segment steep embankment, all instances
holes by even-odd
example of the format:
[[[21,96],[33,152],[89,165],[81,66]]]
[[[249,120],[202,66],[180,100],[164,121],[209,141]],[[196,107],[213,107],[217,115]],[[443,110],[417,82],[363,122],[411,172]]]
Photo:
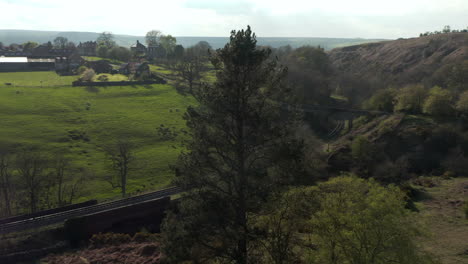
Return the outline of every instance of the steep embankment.
[[[372,80],[378,79],[386,84],[402,85],[412,83],[417,83],[429,81],[434,73],[442,66],[460,62],[468,59],[468,33],[451,33],[408,39],[403,39],[345,47],[332,50],[329,54],[330,59],[334,67],[339,75],[347,75],[356,77],[361,79]]]

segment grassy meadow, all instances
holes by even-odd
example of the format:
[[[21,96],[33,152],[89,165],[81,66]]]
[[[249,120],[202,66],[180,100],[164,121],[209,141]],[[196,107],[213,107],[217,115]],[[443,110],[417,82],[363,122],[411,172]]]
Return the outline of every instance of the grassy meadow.
[[[128,183],[128,194],[168,186],[174,174],[167,165],[174,163],[181,150],[180,142],[181,136],[173,140],[166,141],[159,138],[156,128],[162,125],[179,129],[185,126],[183,115],[188,105],[195,103],[191,97],[179,95],[171,85],[156,85],[112,87],[70,87],[71,82],[78,76],[61,77],[53,72],[22,72],[20,73],[0,73],[0,143],[13,144],[16,149],[34,147],[47,154],[65,151],[76,167],[83,168],[91,172],[80,201],[95,198],[102,200],[117,197],[120,189],[113,189],[103,178],[110,173],[110,166],[103,151],[103,147],[114,142],[118,139],[129,139],[134,143],[136,160],[134,170],[130,172]],[[84,139],[72,139],[72,135],[85,135]],[[4,83],[13,83],[9,87]],[[43,81],[42,88],[39,81]]]

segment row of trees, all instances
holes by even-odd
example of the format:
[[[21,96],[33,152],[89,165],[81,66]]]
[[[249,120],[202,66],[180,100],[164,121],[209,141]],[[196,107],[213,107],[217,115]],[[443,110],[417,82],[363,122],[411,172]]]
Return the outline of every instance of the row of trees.
[[[32,213],[42,210],[59,207],[71,204],[83,195],[84,183],[92,177],[92,171],[76,166],[73,160],[67,157],[66,153],[59,153],[51,154],[47,152],[33,149],[16,150],[12,148],[1,146],[0,151],[0,216],[8,216],[27,212]],[[107,160],[108,175],[103,179],[113,187],[120,189],[123,197],[127,195],[127,178],[135,168],[134,145],[127,140],[121,140],[103,147]]]
[[[314,183],[314,179],[307,167],[311,165],[307,158],[308,137],[297,133],[303,125],[300,114],[295,112],[284,112],[279,101],[295,105],[287,83],[287,69],[278,65],[276,60],[271,58],[271,50],[256,47],[256,38],[249,26],[247,30],[233,31],[228,44],[213,55],[211,61],[216,73],[216,81],[211,85],[203,85],[192,92],[199,106],[189,108],[185,116],[191,137],[185,143],[186,151],[180,156],[176,169],[176,184],[185,190],[175,212],[168,215],[163,226],[163,247],[168,262],[177,263],[188,261],[195,263],[209,262],[216,263],[369,263],[425,263],[426,259],[414,245],[413,239],[417,229],[404,208],[405,202],[402,193],[395,187],[381,187],[377,183],[349,177],[341,178],[315,187],[297,188],[298,185]],[[320,149],[315,144],[310,148]]]
[[[14,43],[7,46],[5,46],[1,41],[0,44],[0,49],[12,51],[17,51],[21,50],[26,52],[30,52],[32,51],[39,46],[39,43],[33,41],[29,41],[22,44],[18,44]],[[72,49],[76,48],[76,46],[74,42],[68,41],[68,39],[64,37],[57,37],[52,41],[54,42],[50,42],[43,44],[49,46],[49,48],[62,49]]]
[[[438,86],[428,89],[421,85],[409,85],[398,90],[390,88],[377,91],[369,100],[364,103],[364,107],[367,109],[391,112],[404,112],[414,114],[422,114],[422,113],[435,116],[453,116],[458,113],[464,116],[468,116],[468,91],[465,91],[457,96],[448,89],[444,89]]]
[[[48,155],[42,152],[31,150],[25,150],[18,152],[8,151],[8,148],[2,148],[0,154],[0,183],[1,207],[0,215],[7,216],[20,213],[29,212],[34,212],[45,209],[53,208],[70,204],[80,197],[82,188],[83,181],[89,176],[89,172],[83,169],[73,166],[70,160],[60,153],[52,155]]]
[[[450,25],[445,25],[442,31],[438,31],[430,32],[429,31],[424,33],[420,33],[420,37],[427,36],[442,34],[455,33],[468,33],[468,27],[465,29],[458,30],[454,29],[452,30]]]

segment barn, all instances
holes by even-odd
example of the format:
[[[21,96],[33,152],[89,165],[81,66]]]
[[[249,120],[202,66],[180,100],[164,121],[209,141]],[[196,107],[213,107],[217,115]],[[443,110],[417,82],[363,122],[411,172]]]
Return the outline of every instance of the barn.
[[[29,69],[28,61],[28,57],[0,57],[0,72],[10,72],[21,71],[25,71]]]
[[[48,58],[39,58],[15,57],[0,57],[0,72],[7,72],[30,71],[49,71],[55,69],[55,60]]]

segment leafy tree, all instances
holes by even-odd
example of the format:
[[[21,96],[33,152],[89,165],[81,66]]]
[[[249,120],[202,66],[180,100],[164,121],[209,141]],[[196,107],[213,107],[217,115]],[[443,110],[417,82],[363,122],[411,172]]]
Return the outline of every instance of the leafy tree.
[[[35,49],[39,44],[36,42],[29,41],[23,44],[23,49],[26,51],[31,51]]]
[[[174,37],[170,35],[163,35],[159,38],[160,44],[166,51],[166,56],[173,53],[177,42],[175,37]]]
[[[116,44],[114,40],[114,35],[110,32],[102,32],[97,39],[97,42],[98,46],[104,46],[108,49],[110,49],[117,45]]]
[[[319,184],[318,188],[312,187],[312,194],[319,204],[310,221],[310,228],[313,235],[313,240],[317,245],[318,251],[314,251],[309,263],[333,264],[344,263],[377,264],[397,263],[401,264],[422,263],[433,263],[430,258],[417,247],[415,239],[421,232],[417,222],[413,218],[405,207],[405,195],[395,186],[382,187],[373,180],[365,180],[347,176],[335,178],[325,183]]]
[[[447,116],[453,114],[452,98],[450,91],[441,88],[437,86],[431,88],[429,93],[429,97],[425,100],[423,108],[423,112],[427,114],[438,116]]]
[[[56,37],[53,42],[54,48],[59,49],[65,49],[67,47],[68,43],[69,43],[67,38],[59,36],[60,37]]]
[[[103,45],[99,45],[98,47],[97,45],[97,48],[96,52],[97,56],[102,57],[100,58],[104,58],[108,57],[109,48],[107,46]]]
[[[364,107],[365,109],[381,111],[389,112],[393,112],[395,100],[396,92],[394,89],[381,89],[376,92],[369,100],[364,103]]]
[[[301,263],[304,253],[304,249],[311,245],[307,241],[303,239],[305,230],[310,230],[309,223],[313,213],[316,209],[317,203],[311,193],[310,188],[296,188],[287,191],[276,199],[271,200],[264,206],[260,216],[256,219],[255,226],[257,229],[265,232],[265,236],[261,239],[257,245],[257,251],[260,252],[261,258],[257,261],[260,263],[274,263],[278,264],[287,263]]]
[[[451,29],[450,25],[446,25],[442,31],[444,33],[451,33]]]
[[[395,106],[395,110],[401,112],[406,112],[414,114],[422,113],[422,108],[424,101],[427,96],[427,92],[425,88],[421,85],[409,85],[399,90],[396,97],[397,102]]]
[[[288,67],[288,81],[295,91],[297,96],[302,99],[304,103],[321,103],[329,98],[331,91],[329,83],[329,79],[331,76],[331,66],[328,57],[322,48],[317,48],[309,46],[304,46],[292,51],[284,60],[285,65]]]
[[[461,113],[466,116],[468,116],[468,91],[464,91],[460,96],[456,105],[456,109]]]
[[[124,47],[120,47],[116,46],[112,48],[107,52],[107,57],[111,59],[122,61],[124,62],[129,61],[132,55],[131,51],[128,49]]]
[[[185,50],[183,46],[181,45],[176,45],[174,49],[174,58],[177,60],[181,60],[184,56]]]
[[[178,262],[189,259],[195,261],[209,260],[239,263],[255,263],[256,256],[251,247],[260,236],[253,227],[255,213],[260,211],[264,202],[278,190],[281,186],[290,182],[295,171],[300,165],[293,166],[290,161],[296,161],[300,157],[298,149],[302,144],[293,138],[291,131],[295,126],[294,113],[288,118],[282,118],[281,106],[273,100],[288,100],[288,94],[282,83],[285,71],[269,59],[270,51],[265,49],[257,49],[255,36],[249,27],[245,30],[231,32],[230,42],[222,49],[218,50],[212,61],[218,79],[214,85],[203,86],[193,94],[200,106],[188,108],[185,118],[192,138],[186,143],[187,152],[181,155],[176,170],[176,183],[185,189],[177,215],[169,215],[163,226],[164,248],[168,261]]]
[[[211,46],[208,42],[205,41],[201,41],[191,47],[192,51],[192,53],[196,56],[197,56],[204,61],[205,61],[208,59],[210,51],[212,51],[212,47]]]
[[[162,34],[161,35],[161,31],[157,30],[152,30],[148,32],[147,33],[145,38],[146,40],[146,44],[149,46],[158,46],[160,42],[160,38]]]

